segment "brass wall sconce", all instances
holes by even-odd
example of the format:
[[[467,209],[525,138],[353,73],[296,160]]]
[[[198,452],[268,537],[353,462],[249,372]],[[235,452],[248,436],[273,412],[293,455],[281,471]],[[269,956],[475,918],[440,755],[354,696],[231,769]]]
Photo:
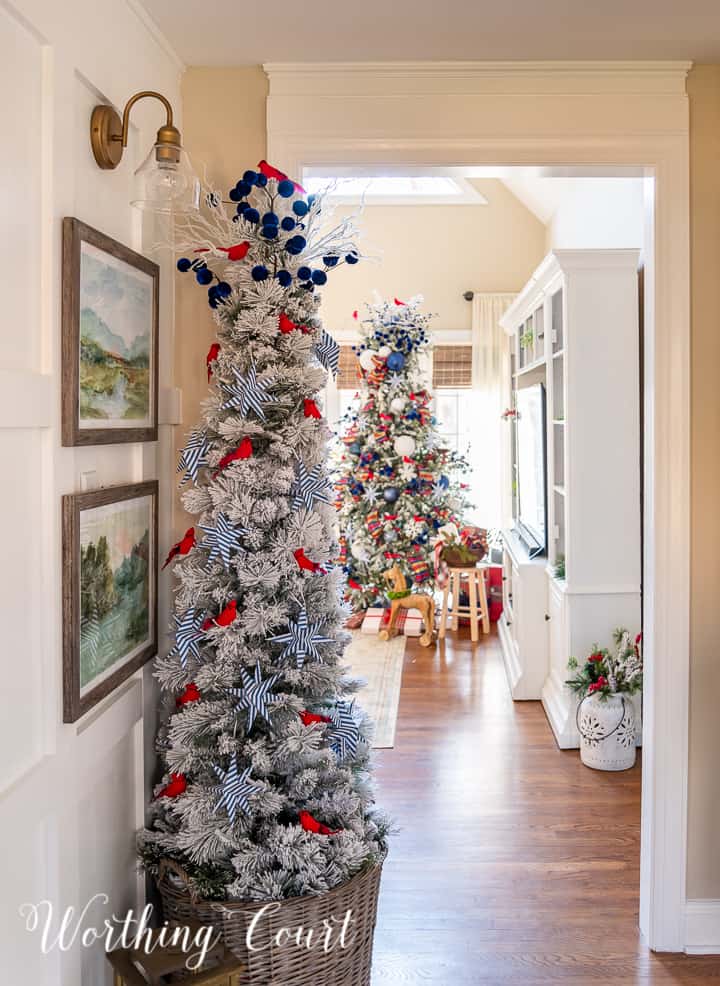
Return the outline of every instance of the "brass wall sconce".
[[[137,189],[131,204],[143,210],[166,213],[182,213],[199,209],[200,183],[182,146],[180,131],[174,126],[172,107],[167,98],[155,91],[140,91],[132,96],[125,105],[122,117],[110,105],[98,105],[93,109],[90,126],[91,145],[96,162],[102,170],[116,169],[128,144],[130,111],[138,100],[148,97],[158,99],[166,109],[166,122],[157,132],[156,141],[145,160],[135,173]]]

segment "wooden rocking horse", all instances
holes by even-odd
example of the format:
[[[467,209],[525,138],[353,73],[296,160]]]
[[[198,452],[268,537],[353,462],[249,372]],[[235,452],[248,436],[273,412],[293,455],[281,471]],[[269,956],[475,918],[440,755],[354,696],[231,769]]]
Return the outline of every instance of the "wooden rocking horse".
[[[432,645],[434,638],[435,606],[432,595],[424,593],[412,593],[408,590],[406,578],[396,563],[391,568],[383,573],[384,578],[392,587],[391,591],[396,598],[391,597],[390,618],[387,628],[380,631],[379,636],[381,640],[387,640],[394,636],[396,632],[395,625],[399,609],[417,609],[421,613],[425,629],[418,642],[423,646],[428,646]]]

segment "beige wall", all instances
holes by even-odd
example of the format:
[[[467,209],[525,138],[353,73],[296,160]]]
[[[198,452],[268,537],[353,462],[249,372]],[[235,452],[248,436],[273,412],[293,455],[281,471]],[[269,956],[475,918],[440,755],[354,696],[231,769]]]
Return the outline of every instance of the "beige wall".
[[[720,480],[720,393],[716,380],[720,351],[720,220],[720,66],[698,66],[690,73],[692,216],[692,446],[691,693],[688,892],[690,898],[720,898],[720,771],[720,687],[718,680],[720,645],[720,623],[715,616],[720,578],[720,512],[717,503]],[[260,67],[221,70],[193,69],[186,74],[183,87],[185,140],[198,168],[204,161],[215,179],[226,185],[235,178],[235,171],[256,162],[265,152],[265,79]],[[176,382],[183,389],[185,428],[198,419],[199,401],[205,392],[204,357],[212,337],[212,326],[202,292],[194,291],[192,283],[178,282]],[[445,295],[441,286],[431,293],[427,276],[386,285],[380,268],[367,272],[355,269],[347,297],[340,295],[340,282],[349,285],[350,274],[336,278],[335,297],[328,296],[326,317],[339,328],[360,299],[360,278],[366,292],[374,286],[398,296],[422,291],[449,327],[460,328],[468,310],[458,311],[457,286]],[[493,256],[491,265],[483,270],[480,262],[471,268],[472,280],[462,279],[460,291],[470,288],[489,290],[511,289],[523,281],[504,282],[512,271]],[[423,262],[444,263],[444,254],[424,235],[416,242],[428,245]],[[385,244],[386,258],[396,246]],[[518,264],[531,263],[528,256]]]
[[[720,623],[717,612],[720,583],[720,509],[717,502],[720,483],[720,391],[717,384],[720,346],[720,65],[696,66],[689,75],[691,154],[691,274],[692,308],[691,366],[692,378],[691,415],[692,518],[691,523],[691,661],[688,892],[689,898],[720,898],[720,651]]]
[[[186,71],[182,85],[184,142],[198,173],[226,193],[246,169],[255,166],[266,154],[265,102],[267,93],[267,80],[260,66],[230,69],[193,68]],[[183,424],[176,429],[177,447],[182,447],[183,437],[199,419],[201,402],[207,394],[206,355],[214,336],[214,324],[207,302],[206,292],[199,288],[190,275],[176,278],[176,323],[175,378],[183,396]],[[179,505],[176,515],[176,533],[184,530],[191,521]]]
[[[371,300],[374,288],[384,297],[405,299],[419,293],[425,297],[425,309],[438,315],[433,324],[434,329],[470,329],[472,305],[461,297],[466,290],[498,292],[519,290],[544,256],[545,226],[498,180],[475,180],[474,184],[487,200],[487,205],[431,205],[367,206],[358,218],[361,250],[373,259],[353,267],[342,267],[335,272],[322,292],[322,318],[328,330],[337,333],[353,330],[352,312]],[[352,214],[352,207],[338,208],[335,215]]]

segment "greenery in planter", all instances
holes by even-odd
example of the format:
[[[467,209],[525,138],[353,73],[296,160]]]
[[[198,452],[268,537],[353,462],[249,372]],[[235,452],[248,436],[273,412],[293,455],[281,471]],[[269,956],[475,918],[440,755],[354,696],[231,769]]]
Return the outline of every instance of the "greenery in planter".
[[[600,649],[596,644],[582,667],[574,656],[568,662],[568,669],[576,673],[564,683],[580,697],[596,694],[603,698],[613,694],[631,694],[641,691],[643,670],[641,633],[634,638],[625,628],[618,628],[614,633],[615,654],[606,648]]]
[[[529,348],[533,345],[534,337],[532,330],[529,330],[521,335],[519,340],[521,348],[525,349]]]
[[[553,571],[555,578],[559,580],[566,580],[566,562],[564,553],[557,556]]]

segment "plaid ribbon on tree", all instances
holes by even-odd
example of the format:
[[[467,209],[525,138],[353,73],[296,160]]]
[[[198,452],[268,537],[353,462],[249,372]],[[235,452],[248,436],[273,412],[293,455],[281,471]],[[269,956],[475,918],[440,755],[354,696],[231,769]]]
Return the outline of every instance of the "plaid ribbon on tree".
[[[413,578],[416,583],[420,584],[430,579],[431,575],[429,567],[425,558],[422,554],[416,553],[408,557],[408,565],[413,575]]]
[[[382,530],[382,523],[380,519],[379,513],[376,509],[368,514],[366,520],[366,524],[368,531],[373,538],[377,540],[381,536]]]

